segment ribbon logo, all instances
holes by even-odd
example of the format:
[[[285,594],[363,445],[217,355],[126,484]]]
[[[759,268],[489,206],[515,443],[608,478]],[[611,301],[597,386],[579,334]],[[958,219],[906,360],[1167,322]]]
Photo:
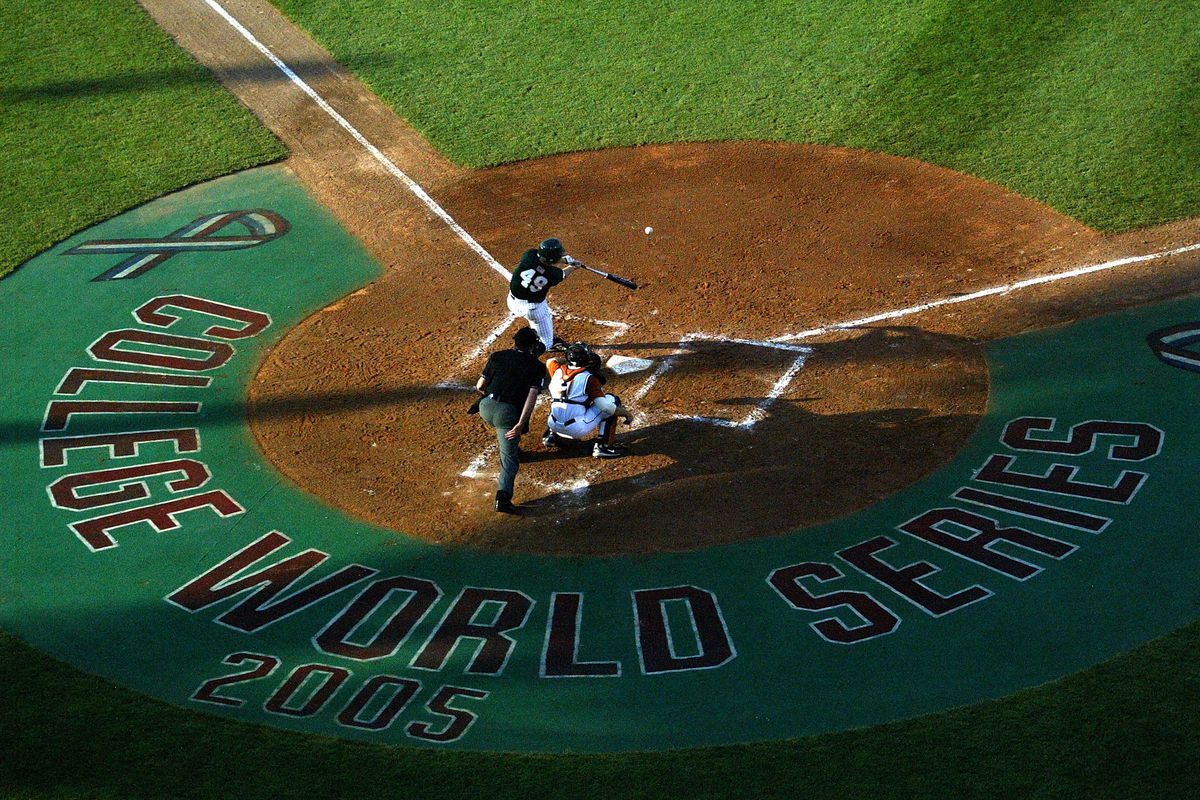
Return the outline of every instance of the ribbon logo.
[[[1200,352],[1188,348],[1200,341],[1200,322],[1188,322],[1157,330],[1147,335],[1147,343],[1156,356],[1165,363],[1189,371],[1200,372]]]
[[[290,231],[290,224],[278,214],[265,210],[238,210],[204,216],[161,238],[147,239],[112,239],[87,241],[67,251],[63,255],[132,254],[127,258],[94,278],[92,282],[135,278],[182,252],[227,251],[243,249],[260,245],[280,237]],[[215,235],[235,222],[248,232],[243,235]]]

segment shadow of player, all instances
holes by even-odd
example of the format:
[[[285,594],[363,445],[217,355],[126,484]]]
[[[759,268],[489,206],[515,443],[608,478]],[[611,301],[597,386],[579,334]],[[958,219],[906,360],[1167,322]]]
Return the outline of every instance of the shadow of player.
[[[561,519],[552,539],[540,538],[537,549],[588,554],[692,548],[701,545],[781,533],[812,525],[863,508],[921,479],[951,458],[976,428],[986,400],[986,368],[979,348],[968,341],[904,325],[845,332],[840,339],[813,344],[809,360],[789,390],[752,429],[719,427],[687,419],[673,419],[624,432],[619,436],[636,454],[629,465],[607,461],[585,495],[565,489],[525,503],[526,514],[534,519]],[[762,403],[762,396],[730,393],[717,402],[743,412]],[[574,447],[540,455],[532,463],[590,456],[585,447]],[[638,471],[631,463],[646,455],[661,466]],[[682,375],[693,365],[706,372],[708,364],[689,365],[696,357],[679,359]]]

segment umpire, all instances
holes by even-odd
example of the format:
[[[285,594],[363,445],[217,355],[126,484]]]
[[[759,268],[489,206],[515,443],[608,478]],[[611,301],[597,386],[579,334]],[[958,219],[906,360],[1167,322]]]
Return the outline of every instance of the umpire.
[[[475,388],[483,395],[477,407],[481,418],[495,429],[499,445],[500,467],[495,507],[498,512],[516,514],[520,511],[512,502],[514,483],[519,466],[519,438],[528,432],[530,419],[539,393],[544,388],[547,376],[546,368],[538,358],[544,349],[537,333],[531,327],[524,327],[513,335],[514,348],[492,353]]]

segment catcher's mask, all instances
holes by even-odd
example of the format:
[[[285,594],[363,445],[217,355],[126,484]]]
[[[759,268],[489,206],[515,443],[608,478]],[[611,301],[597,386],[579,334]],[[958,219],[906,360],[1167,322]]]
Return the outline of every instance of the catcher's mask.
[[[591,365],[592,361],[592,352],[587,344],[579,341],[568,346],[566,350],[567,365],[574,367],[587,367]]]

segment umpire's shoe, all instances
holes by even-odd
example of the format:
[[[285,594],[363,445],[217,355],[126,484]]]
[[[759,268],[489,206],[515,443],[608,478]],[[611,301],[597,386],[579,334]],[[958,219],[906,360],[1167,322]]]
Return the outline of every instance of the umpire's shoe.
[[[563,443],[562,439],[551,430],[547,428],[541,440],[543,445],[549,447],[561,447]]]
[[[495,508],[497,512],[516,515],[520,513],[519,509],[511,502],[511,494],[503,491],[497,491],[496,495]]]
[[[624,457],[629,454],[629,448],[621,444],[613,444],[609,445],[598,442],[594,445],[593,452],[593,457],[607,459]]]

